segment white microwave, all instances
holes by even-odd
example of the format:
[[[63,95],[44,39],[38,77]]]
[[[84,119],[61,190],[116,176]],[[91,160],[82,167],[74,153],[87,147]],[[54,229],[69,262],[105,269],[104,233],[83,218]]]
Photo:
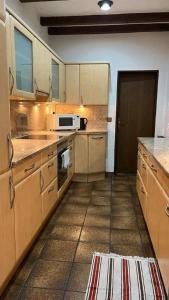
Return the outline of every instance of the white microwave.
[[[47,117],[47,129],[50,130],[75,130],[80,128],[80,117],[79,115],[67,114],[58,115],[56,114],[49,114]]]

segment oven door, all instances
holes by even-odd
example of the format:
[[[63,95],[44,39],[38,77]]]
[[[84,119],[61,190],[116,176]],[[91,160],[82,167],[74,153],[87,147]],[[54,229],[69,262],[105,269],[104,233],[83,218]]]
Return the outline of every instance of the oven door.
[[[59,151],[58,156],[58,188],[60,189],[63,185],[67,179],[68,177],[68,168],[64,168],[63,160],[62,155],[67,149],[66,147],[65,149],[64,149],[61,151]]]

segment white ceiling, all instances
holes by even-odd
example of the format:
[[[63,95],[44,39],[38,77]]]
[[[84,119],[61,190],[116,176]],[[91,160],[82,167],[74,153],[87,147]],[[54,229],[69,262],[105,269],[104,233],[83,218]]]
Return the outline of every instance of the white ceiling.
[[[106,13],[101,11],[97,4],[98,0],[68,0],[66,1],[55,1],[47,2],[39,3],[41,2],[36,3],[24,4],[22,5],[32,6],[36,9],[38,14],[41,16],[56,16],[79,15],[102,14]],[[169,11],[169,0],[114,0],[114,4],[111,9],[108,13],[110,14],[117,13],[123,13],[146,12],[160,12]]]

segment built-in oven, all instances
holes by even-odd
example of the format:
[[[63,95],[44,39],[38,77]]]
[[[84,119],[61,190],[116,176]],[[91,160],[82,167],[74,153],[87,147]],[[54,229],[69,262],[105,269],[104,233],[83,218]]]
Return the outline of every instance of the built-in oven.
[[[65,166],[64,161],[64,152],[66,152],[68,148],[68,143],[66,142],[58,146],[58,185],[59,191],[60,189],[63,185],[67,179],[68,177],[68,166]]]

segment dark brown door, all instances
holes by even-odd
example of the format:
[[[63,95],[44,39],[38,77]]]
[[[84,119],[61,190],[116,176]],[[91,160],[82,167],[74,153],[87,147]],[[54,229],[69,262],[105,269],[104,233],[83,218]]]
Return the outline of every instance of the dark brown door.
[[[137,165],[137,144],[138,146],[137,137],[153,137],[155,129],[156,101],[157,95],[158,75],[158,71],[142,71],[140,72],[119,72],[118,77],[118,97],[117,104],[116,139],[115,164],[115,173],[136,173]]]

